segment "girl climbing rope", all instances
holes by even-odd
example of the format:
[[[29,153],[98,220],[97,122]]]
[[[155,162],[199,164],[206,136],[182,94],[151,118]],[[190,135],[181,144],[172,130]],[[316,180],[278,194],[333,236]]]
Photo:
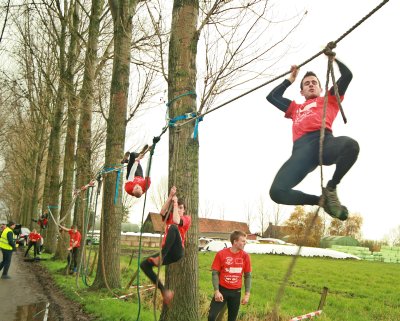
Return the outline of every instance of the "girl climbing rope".
[[[151,146],[145,145],[140,153],[130,152],[125,153],[125,155],[121,163],[128,163],[127,168],[126,180],[125,187],[125,191],[130,195],[139,198],[145,193],[150,186],[151,182],[150,178],[147,174],[145,179],[143,176],[143,170],[140,164],[140,160],[144,157],[145,153],[151,149]]]

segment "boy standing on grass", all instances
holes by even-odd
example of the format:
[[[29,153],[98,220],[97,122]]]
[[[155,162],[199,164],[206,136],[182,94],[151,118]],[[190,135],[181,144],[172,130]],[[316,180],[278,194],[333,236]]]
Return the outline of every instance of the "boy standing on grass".
[[[251,278],[251,265],[250,256],[243,250],[246,243],[246,233],[239,231],[233,231],[230,236],[230,240],[232,244],[232,248],[226,248],[218,252],[215,257],[212,266],[212,281],[214,289],[214,295],[209,310],[208,321],[215,321],[226,303],[228,311],[228,321],[236,321],[240,304],[247,304],[250,298]],[[242,275],[245,281],[245,296],[241,301]]]

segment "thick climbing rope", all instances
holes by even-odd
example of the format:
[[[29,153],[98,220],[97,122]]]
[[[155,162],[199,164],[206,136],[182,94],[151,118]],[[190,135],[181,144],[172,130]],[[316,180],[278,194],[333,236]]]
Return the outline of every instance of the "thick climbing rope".
[[[100,194],[102,182],[102,176],[98,174],[97,180],[97,184],[96,195],[94,203],[94,210],[92,218],[92,230],[91,239],[93,239],[94,233],[95,221],[97,212],[98,202],[98,198]],[[97,252],[95,252],[95,257],[93,260],[93,264],[88,274],[88,268],[90,264],[91,253],[92,251],[92,244],[91,243],[87,260],[87,264],[83,273],[82,276],[83,281],[86,286],[89,286],[87,278],[89,277],[87,276],[92,274],[96,258],[97,258]]]
[[[79,287],[78,282],[80,274],[81,268],[83,272],[83,268],[86,264],[86,242],[88,226],[88,222],[89,220],[87,218],[89,214],[90,210],[90,203],[93,193],[93,186],[91,186],[91,188],[86,190],[86,201],[85,212],[82,218],[82,228],[83,226],[81,245],[81,256],[77,270],[75,281],[76,283],[76,287]],[[83,274],[82,272],[82,276],[83,278]],[[88,285],[85,283],[84,281],[85,285]]]
[[[288,71],[275,77],[266,82],[251,89],[211,109],[194,117],[189,119],[184,122],[180,123],[179,126],[182,126],[192,121],[194,121],[205,116],[206,115],[231,103],[232,102],[237,100],[275,81],[286,76],[292,72]],[[344,38],[360,25],[377,11],[390,0],[384,0],[376,7],[348,30],[343,34],[339,38],[332,42],[335,46]],[[299,68],[307,64],[325,52],[325,48],[308,59],[297,66]]]
[[[169,207],[166,214],[164,219],[164,223],[161,232],[160,230],[159,247],[160,259],[159,264],[157,268],[157,274],[156,283],[153,296],[153,313],[154,321],[157,321],[157,313],[156,300],[159,280],[161,268],[163,263],[162,248],[162,231],[165,231],[166,223],[168,221],[170,214],[173,209],[172,208],[173,203],[171,202],[170,201]],[[174,167],[176,169],[178,165],[178,159],[177,155],[179,155],[180,149],[180,128],[176,128],[174,132],[175,136],[175,142],[177,142],[177,146],[173,161]],[[172,181],[172,186],[176,186],[176,171],[175,169],[174,174]]]
[[[82,271],[82,279],[85,285],[89,287],[88,278],[88,277],[93,269],[89,272],[88,271],[90,264],[91,257],[92,253],[93,244],[94,232],[96,216],[97,211],[98,197],[99,194],[98,191],[99,186],[97,186],[96,196],[95,198],[93,215],[90,215],[90,210],[89,213],[89,217],[87,226],[91,225],[92,228],[91,231],[90,239],[92,240],[90,244],[89,245],[89,252],[87,256],[85,252],[86,265],[83,267]],[[91,198],[89,204],[91,204],[90,208],[93,208],[93,190],[92,188]],[[91,222],[89,222],[90,217],[92,218]],[[95,263],[95,259],[94,258],[93,263],[94,264]],[[96,254],[95,252],[95,256],[96,258]],[[86,241],[85,244],[86,246]]]
[[[89,221],[90,217],[90,211],[92,207],[94,189],[92,185],[91,188],[87,189],[86,198],[86,203],[85,214],[82,218],[83,222],[82,223],[83,229],[84,227],[82,238],[84,241],[82,245],[81,256],[81,260],[80,260],[76,277],[76,284],[78,287],[78,280],[80,273],[83,283],[87,286],[89,286],[88,281],[88,267],[90,263],[90,259],[92,250],[92,244],[89,245],[89,253],[90,254],[86,255],[86,245],[87,247],[86,240],[88,235],[88,231],[90,223],[92,227],[92,237],[93,239],[94,231],[95,217],[96,213],[96,207],[92,217],[92,222]],[[96,198],[96,206],[97,208],[97,196]]]
[[[138,304],[137,321],[140,320],[141,307],[140,284],[140,269],[142,245],[142,239],[144,220],[145,212],[145,208],[147,200],[147,191],[145,194],[143,209],[142,212],[141,223],[141,227],[139,237],[139,247],[138,251],[137,270],[136,281],[137,288]],[[166,131],[168,127],[166,126],[162,131],[160,135],[156,137],[153,138],[153,143],[151,147],[150,152],[149,162],[147,166],[146,173],[145,177],[150,177],[151,168],[152,164],[152,160],[154,153],[155,148],[157,143],[159,142],[161,137]],[[146,179],[146,192],[147,190],[147,186],[148,182]]]

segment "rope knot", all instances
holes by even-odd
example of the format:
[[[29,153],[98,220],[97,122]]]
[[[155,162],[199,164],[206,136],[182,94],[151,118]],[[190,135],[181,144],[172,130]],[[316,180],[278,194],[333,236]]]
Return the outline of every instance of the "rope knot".
[[[153,144],[155,144],[159,142],[160,141],[160,137],[159,136],[155,136],[154,138],[153,136]]]
[[[328,48],[332,49],[336,48],[336,43],[333,41],[329,42],[326,46],[326,48]]]
[[[324,50],[324,54],[330,58],[332,58],[336,56],[336,53],[331,50],[330,48],[326,47]]]
[[[331,49],[334,49],[336,47],[336,43],[332,41],[330,42],[329,42],[326,46],[324,50],[324,54],[331,58],[335,57],[336,55],[336,53]]]

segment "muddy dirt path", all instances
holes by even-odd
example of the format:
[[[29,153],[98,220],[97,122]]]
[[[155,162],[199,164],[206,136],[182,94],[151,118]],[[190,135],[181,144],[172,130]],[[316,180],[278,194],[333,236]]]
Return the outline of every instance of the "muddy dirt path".
[[[5,280],[0,278],[0,321],[31,321],[35,320],[60,321],[92,321],[97,319],[83,312],[82,308],[79,304],[68,299],[64,295],[56,286],[51,275],[47,271],[39,262],[25,261],[23,255],[23,248],[13,253],[11,266],[8,274],[12,278]]]

